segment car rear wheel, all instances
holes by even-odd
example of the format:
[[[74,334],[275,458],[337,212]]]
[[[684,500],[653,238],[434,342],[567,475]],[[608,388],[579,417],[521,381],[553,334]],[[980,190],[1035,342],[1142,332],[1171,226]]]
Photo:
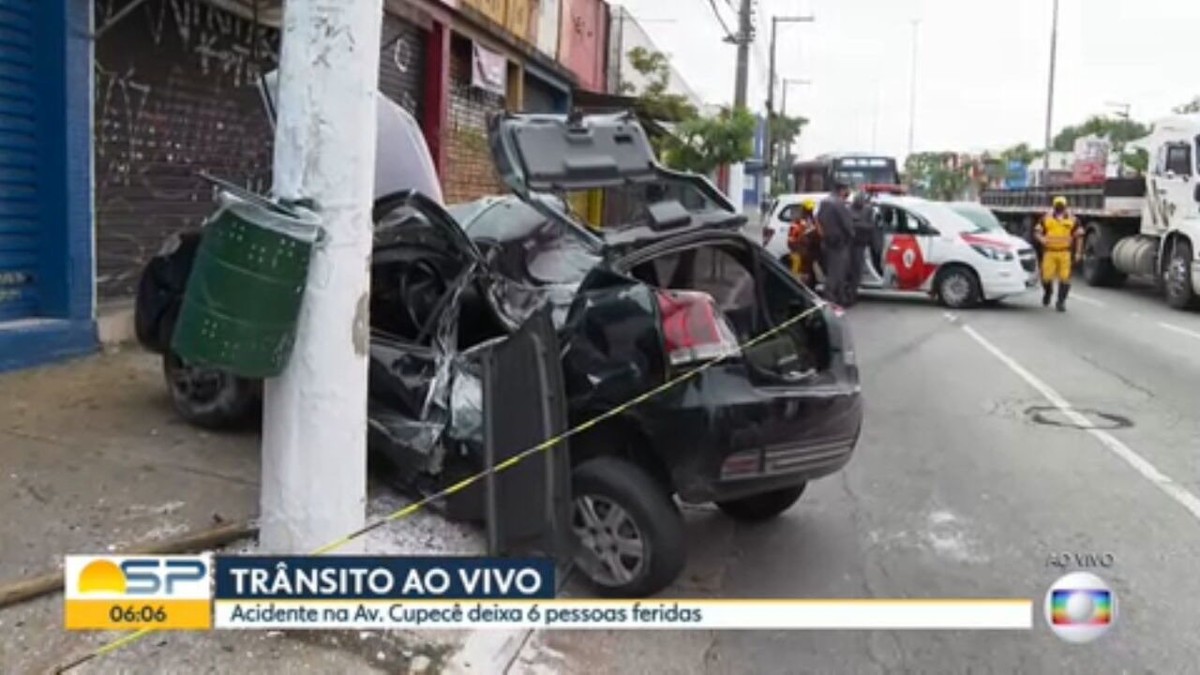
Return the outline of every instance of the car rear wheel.
[[[678,576],[687,560],[682,516],[669,495],[645,472],[633,464],[615,457],[600,457],[585,462],[574,470],[572,527],[576,540],[575,562],[600,595],[610,597],[644,597],[662,590]]]
[[[944,305],[953,309],[962,309],[976,306],[981,301],[982,293],[979,280],[973,271],[965,267],[957,265],[946,269],[939,275],[935,287],[939,301]]]
[[[180,416],[190,423],[206,429],[221,430],[246,427],[259,413],[259,396],[255,382],[213,369],[194,366],[186,363],[174,353],[169,352],[163,356],[164,374],[174,408]]]
[[[736,500],[715,502],[724,513],[737,520],[752,522],[757,522],[771,519],[783,513],[797,502],[805,490],[807,483],[797,486],[784,488]]]

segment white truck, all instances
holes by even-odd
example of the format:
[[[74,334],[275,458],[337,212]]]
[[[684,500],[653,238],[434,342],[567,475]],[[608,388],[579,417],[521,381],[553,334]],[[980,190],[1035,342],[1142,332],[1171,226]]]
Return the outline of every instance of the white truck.
[[[1097,184],[1078,183],[1031,188],[986,190],[980,201],[993,211],[1011,233],[1030,238],[1036,220],[1049,211],[1053,197],[1060,194],[1068,199],[1069,207],[1085,228],[1085,243],[1081,274],[1090,286],[1120,286],[1129,276],[1151,278],[1170,306],[1179,309],[1200,307],[1200,128],[1200,114],[1171,116],[1155,123],[1151,135],[1132,144],[1149,152],[1150,164],[1146,176],[1134,178],[1111,178]]]

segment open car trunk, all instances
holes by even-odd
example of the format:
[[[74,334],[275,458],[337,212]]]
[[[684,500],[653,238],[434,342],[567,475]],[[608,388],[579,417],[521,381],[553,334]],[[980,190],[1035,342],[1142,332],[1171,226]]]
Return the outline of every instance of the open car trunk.
[[[750,370],[751,381],[758,385],[788,385],[820,383],[831,379],[831,341],[824,315],[817,311],[783,329],[777,329],[792,317],[809,311],[820,302],[764,256],[758,254],[752,243],[742,237],[702,234],[672,239],[660,245],[641,250],[617,262],[617,266],[653,288],[678,291],[698,291],[711,297],[718,312],[726,321],[740,350],[740,358]]]

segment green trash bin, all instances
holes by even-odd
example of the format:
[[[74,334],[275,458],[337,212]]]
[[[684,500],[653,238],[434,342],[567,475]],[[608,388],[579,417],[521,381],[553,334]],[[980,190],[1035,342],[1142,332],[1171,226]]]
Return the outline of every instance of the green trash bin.
[[[194,365],[215,368],[246,378],[265,378],[279,375],[285,368],[293,348],[299,314],[308,277],[309,262],[321,230],[318,215],[304,208],[282,205],[248,191],[227,185],[218,195],[219,209],[206,221],[172,339],[172,349],[184,361]]]

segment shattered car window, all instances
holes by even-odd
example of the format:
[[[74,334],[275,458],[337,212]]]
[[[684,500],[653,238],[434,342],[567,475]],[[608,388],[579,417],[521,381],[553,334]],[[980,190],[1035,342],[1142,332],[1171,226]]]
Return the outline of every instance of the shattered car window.
[[[545,215],[519,200],[510,198],[489,205],[465,226],[468,235],[482,251],[493,269],[509,279],[535,286],[566,284],[578,284],[599,259],[571,229],[556,221],[548,219]]]

